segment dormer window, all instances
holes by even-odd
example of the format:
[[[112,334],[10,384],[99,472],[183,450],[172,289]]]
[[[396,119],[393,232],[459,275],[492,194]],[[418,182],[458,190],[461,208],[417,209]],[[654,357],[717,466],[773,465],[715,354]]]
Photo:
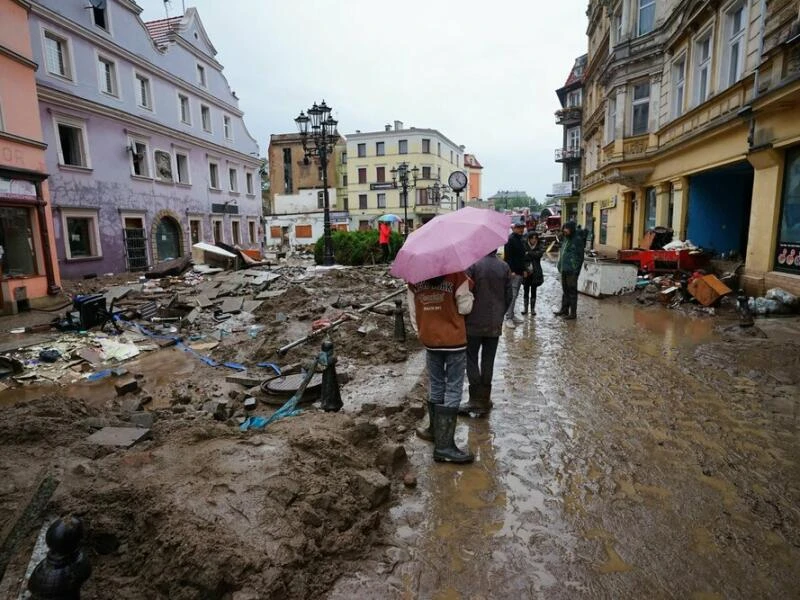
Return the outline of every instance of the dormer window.
[[[91,0],[92,18],[94,25],[108,32],[107,5],[106,0]]]
[[[197,81],[199,85],[203,87],[207,87],[207,83],[205,67],[199,64],[197,66]]]

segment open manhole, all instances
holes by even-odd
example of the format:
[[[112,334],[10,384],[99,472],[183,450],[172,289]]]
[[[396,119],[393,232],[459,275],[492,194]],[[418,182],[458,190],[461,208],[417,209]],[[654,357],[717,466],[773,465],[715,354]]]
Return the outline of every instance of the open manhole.
[[[267,381],[262,384],[262,390],[268,394],[272,395],[273,398],[268,397],[263,400],[271,404],[281,404],[295,393],[300,387],[304,379],[304,375],[300,373],[278,377]],[[315,373],[305,390],[300,402],[312,402],[318,399],[319,391],[322,381],[322,373]]]

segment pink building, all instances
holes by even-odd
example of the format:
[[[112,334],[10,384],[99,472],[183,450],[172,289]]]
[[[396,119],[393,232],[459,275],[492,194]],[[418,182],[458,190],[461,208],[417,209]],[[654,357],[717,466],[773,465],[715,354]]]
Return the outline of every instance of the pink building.
[[[0,116],[0,313],[15,313],[41,298],[59,293],[60,280],[55,255],[52,215],[46,181],[45,148],[39,114],[35,74],[38,65],[33,61],[28,16],[30,5],[24,0],[0,0]]]

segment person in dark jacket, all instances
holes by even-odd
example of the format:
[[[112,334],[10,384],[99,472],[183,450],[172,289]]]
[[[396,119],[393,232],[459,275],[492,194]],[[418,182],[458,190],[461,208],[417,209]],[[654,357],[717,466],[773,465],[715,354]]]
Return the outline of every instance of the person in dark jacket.
[[[562,232],[561,246],[557,266],[561,275],[562,291],[561,309],[553,314],[557,316],[562,316],[569,320],[576,319],[578,292],[578,280],[584,259],[584,250],[586,239],[586,231],[577,229],[575,223],[571,221],[564,224]]]
[[[523,236],[524,228],[524,222],[518,220],[512,224],[512,231],[504,248],[504,258],[510,269],[512,276],[511,280],[512,290],[512,299],[505,316],[505,325],[512,328],[523,320],[515,315],[515,306],[525,269],[525,257],[526,251]]]
[[[498,258],[497,253],[493,251],[470,267],[465,273],[474,281],[473,291],[474,299],[472,310],[465,318],[467,335],[466,370],[469,386],[469,402],[460,406],[459,414],[480,416],[488,413],[492,406],[491,395],[494,363],[504,317],[513,297],[510,267]]]
[[[544,253],[544,246],[540,241],[539,234],[535,232],[529,232],[527,235],[525,269],[525,275],[522,280],[523,292],[523,307],[521,311],[523,315],[527,314],[529,307],[531,315],[535,315],[535,308],[537,293],[537,288],[543,284],[544,279],[541,264],[541,259]]]

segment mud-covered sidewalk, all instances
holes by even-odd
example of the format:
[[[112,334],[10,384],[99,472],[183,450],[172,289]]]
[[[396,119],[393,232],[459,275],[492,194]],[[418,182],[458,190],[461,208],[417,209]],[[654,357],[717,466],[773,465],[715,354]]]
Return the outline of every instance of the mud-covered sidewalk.
[[[504,332],[499,352],[494,393],[495,409],[488,419],[461,421],[457,436],[479,456],[474,466],[434,465],[426,442],[408,441],[409,457],[421,475],[418,491],[393,507],[380,551],[341,580],[326,598],[439,598],[444,599],[537,598],[673,598],[706,600],[796,597],[800,586],[800,443],[800,322],[796,319],[757,319],[758,328],[741,335],[735,320],[686,315],[657,306],[643,308],[626,300],[580,298],[578,321],[564,322],[551,315],[560,293],[552,265],[545,265],[546,282],[539,295],[538,314],[521,327]]]

